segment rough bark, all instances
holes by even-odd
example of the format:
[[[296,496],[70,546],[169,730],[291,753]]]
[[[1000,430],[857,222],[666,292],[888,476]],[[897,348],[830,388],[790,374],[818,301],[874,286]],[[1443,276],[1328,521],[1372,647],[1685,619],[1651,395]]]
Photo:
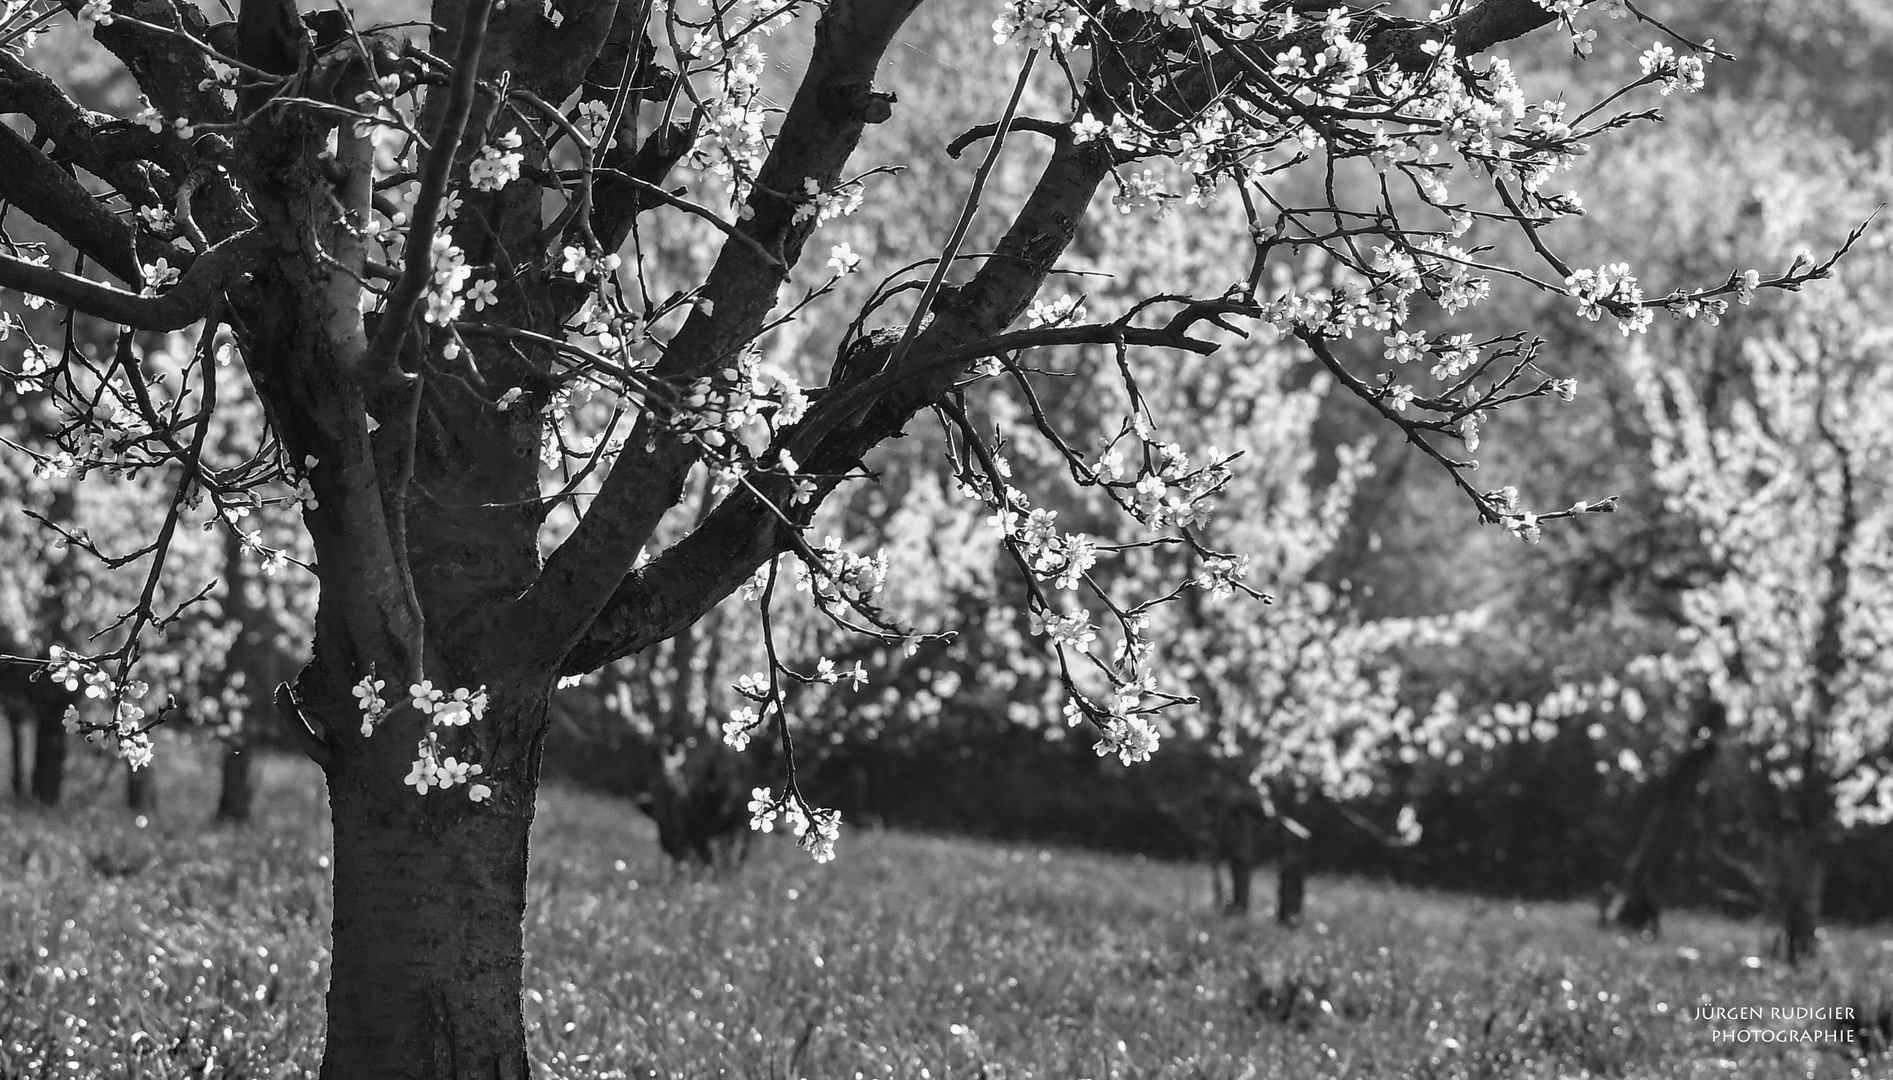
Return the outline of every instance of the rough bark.
[[[335,851],[333,942],[327,1037],[321,1080],[524,1080],[528,1073],[521,1002],[528,843],[535,786],[522,769],[506,772],[506,797],[484,807],[469,803],[462,788],[420,796],[391,774],[386,755],[359,755],[331,765],[328,773]]]

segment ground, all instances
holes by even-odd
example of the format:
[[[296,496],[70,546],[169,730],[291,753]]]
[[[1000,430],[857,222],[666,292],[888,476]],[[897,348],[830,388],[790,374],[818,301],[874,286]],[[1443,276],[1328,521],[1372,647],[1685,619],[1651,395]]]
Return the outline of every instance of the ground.
[[[824,867],[771,836],[741,870],[689,874],[669,867],[642,819],[624,802],[556,788],[542,798],[534,857],[526,1012],[542,1077],[944,1078],[1218,1078],[1893,1077],[1893,1057],[1856,1061],[1836,1046],[1712,1042],[1715,1030],[1746,1027],[1819,1033],[1825,1021],[1710,1022],[1693,1018],[1695,1007],[1893,1007],[1893,928],[1834,928],[1820,962],[1793,972],[1762,959],[1763,927],[1703,916],[1673,915],[1656,943],[1599,932],[1590,906],[1483,900],[1317,877],[1305,926],[1294,932],[1214,914],[1205,871],[1152,862],[861,830],[845,832],[839,861]],[[109,799],[56,815],[0,805],[0,1077],[300,1078],[319,1058],[327,912],[327,833],[318,777],[302,762],[268,759],[256,825],[241,830],[206,827],[213,796],[173,773],[163,813],[140,825]]]

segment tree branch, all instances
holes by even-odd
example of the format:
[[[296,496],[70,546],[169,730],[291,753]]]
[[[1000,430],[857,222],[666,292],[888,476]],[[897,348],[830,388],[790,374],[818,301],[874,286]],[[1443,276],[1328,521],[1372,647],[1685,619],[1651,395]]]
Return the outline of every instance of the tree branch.
[[[916,337],[904,362],[860,385],[861,397],[879,397],[864,424],[836,426],[842,400],[803,421],[830,425],[802,466],[810,475],[844,471],[872,447],[901,430],[908,418],[948,394],[965,367],[942,358],[991,355],[981,349],[1023,313],[1071,240],[1112,163],[1105,140],[1082,144],[1060,140],[1038,183],[995,252],[967,285],[942,292],[933,322]],[[752,494],[740,493],[727,500],[698,529],[620,583],[560,666],[567,671],[584,670],[660,641],[736,588],[761,561],[785,549],[787,531],[777,515]],[[1132,86],[1161,64],[1161,37],[1152,35],[1149,16],[1122,12],[1108,18],[1107,33],[1117,48],[1099,51],[1084,90],[1084,105],[1097,119],[1108,122]],[[1487,0],[1447,23],[1454,45],[1464,56],[1552,23],[1554,17],[1532,0]],[[1403,29],[1383,31],[1369,42],[1370,60],[1389,57],[1402,64],[1433,60],[1422,48],[1429,32]],[[1217,57],[1203,67],[1204,77],[1219,86],[1240,75],[1232,57],[1221,75]],[[601,573],[583,578],[594,589],[605,583]],[[607,483],[627,471],[624,458]],[[647,514],[658,515],[675,500],[667,500]]]
[[[129,328],[157,331],[181,329],[204,319],[217,296],[237,278],[263,263],[272,245],[260,230],[252,229],[215,245],[193,262],[190,269],[177,284],[158,296],[141,296],[109,285],[10,256],[0,255],[0,287],[13,288]]]
[[[149,101],[169,119],[183,117],[196,124],[229,122],[237,118],[217,85],[204,85],[216,77],[205,51],[193,48],[178,48],[169,36],[131,23],[100,23],[93,28],[93,36],[126,66]],[[209,27],[207,17],[193,4],[169,4],[138,12],[160,28],[186,33],[200,41],[205,40]],[[84,0],[63,0],[66,9],[76,16]],[[115,0],[115,7],[122,2],[128,10],[134,6],[126,0]]]
[[[93,262],[128,284],[141,280],[137,264],[165,257],[174,265],[190,260],[189,254],[137,230],[109,211],[74,177],[11,128],[0,123],[0,161],[7,163],[0,171],[0,198],[12,203],[66,240]]]
[[[476,96],[480,53],[494,0],[473,0],[467,8],[455,62],[454,76],[446,106],[423,164],[406,247],[404,272],[386,302],[379,328],[368,352],[370,363],[394,369],[410,323],[432,275],[433,243],[446,190]]]
[[[167,206],[175,196],[174,185],[142,162],[154,162],[167,169],[183,167],[183,144],[174,137],[152,132],[142,126],[79,106],[52,78],[24,64],[18,57],[0,50],[0,113],[17,113],[32,121],[36,143],[51,139],[55,145],[54,162],[75,164],[111,184],[130,201],[149,206]]]
[[[807,200],[804,183],[812,181],[825,191],[836,184],[867,123],[885,115],[885,101],[870,89],[881,58],[918,0],[834,0],[820,19],[810,66],[748,198],[751,215],[736,226],[751,242],[726,241],[701,293],[710,303],[696,306],[654,372],[659,379],[681,380],[728,359],[757,336],[777,302],[777,290],[816,224],[815,215],[799,214]],[[543,642],[555,657],[564,653],[594,617],[670,507],[678,501],[695,454],[692,447],[663,429],[663,418],[647,410],[627,440],[627,447],[655,446],[649,453],[627,452],[614,464],[587,514],[510,613],[503,640]]]
[[[667,639],[689,626],[736,589],[766,560],[789,549],[795,532],[755,494],[745,488],[729,496],[695,530],[638,569],[624,576],[581,640],[559,662],[562,675],[589,673],[616,658],[635,653]]]

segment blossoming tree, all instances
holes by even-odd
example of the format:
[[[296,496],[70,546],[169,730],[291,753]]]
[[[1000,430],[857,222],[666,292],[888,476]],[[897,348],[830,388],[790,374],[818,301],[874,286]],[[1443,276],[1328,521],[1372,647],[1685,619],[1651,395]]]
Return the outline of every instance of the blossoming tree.
[[[1698,522],[1726,572],[1683,596],[1686,651],[1650,661],[1672,680],[1705,684],[1730,737],[1754,756],[1777,796],[1767,811],[1768,855],[1754,884],[1780,927],[1780,951],[1791,963],[1813,952],[1821,905],[1825,853],[1838,826],[1893,820],[1893,734],[1883,707],[1890,677],[1883,640],[1893,616],[1888,499],[1880,475],[1890,449],[1883,419],[1893,402],[1893,384],[1884,368],[1884,259],[1876,254],[1850,275],[1845,295],[1823,295],[1781,334],[1746,342],[1741,373],[1748,390],[1722,417],[1708,411],[1683,381],[1650,372],[1642,392],[1656,435],[1657,476],[1675,510]]]
[[[151,543],[153,581],[186,518],[222,521],[263,490],[300,508],[320,589],[311,660],[277,700],[327,777],[335,837],[333,946],[324,1077],[526,1076],[520,1002],[526,854],[548,703],[557,681],[668,640],[755,576],[766,621],[785,554],[823,581],[865,633],[899,635],[860,586],[859,555],[811,545],[803,530],[836,489],[868,477],[863,457],[934,412],[967,487],[1007,523],[1076,718],[1127,759],[1154,749],[1153,716],[1189,698],[1156,669],[1146,612],[1189,589],[1111,601],[1110,633],[1086,639],[1073,600],[1105,589],[1075,569],[1083,544],[1032,528],[1034,506],[979,418],[995,394],[1025,395],[1038,377],[1026,352],[1080,344],[1205,355],[1248,326],[1272,324],[1455,479],[1480,516],[1525,536],[1590,504],[1538,511],[1472,485],[1468,459],[1492,410],[1557,389],[1528,339],[1426,334],[1407,325],[1416,306],[1451,315],[1486,298],[1496,273],[1569,295],[1585,314],[1637,332],[1660,312],[1699,316],[1743,290],[1823,277],[1827,264],[1647,295],[1626,265],[1574,269],[1556,255],[1546,231],[1580,204],[1545,185],[1587,142],[1635,118],[1528,99],[1493,47],[1554,24],[1584,53],[1596,38],[1580,0],[1451,2],[1417,20],[1374,9],[1271,0],[1167,5],[1018,0],[1000,6],[994,37],[1017,48],[1016,103],[964,137],[985,147],[952,232],[899,267],[868,267],[840,244],[803,259],[822,224],[872,195],[881,164],[850,165],[865,128],[910,109],[874,87],[877,67],[917,0],[734,3],[436,0],[427,39],[338,10],[300,16],[289,0],[244,0],[233,22],[213,24],[195,7],[131,0],[14,4],[0,23],[0,108],[28,128],[0,127],[5,205],[59,235],[60,250],[9,243],[0,284],[124,329],[110,351],[39,340],[12,376],[66,413],[42,455],[101,481],[161,474],[173,491]],[[1133,215],[1221,198],[1244,206],[1249,257],[1214,294],[1159,290],[1094,319],[1015,329],[1103,190]],[[1235,561],[1192,529],[1219,487],[1214,467],[1167,468],[1165,438],[1133,415],[1123,423],[1124,472],[1101,471],[1054,428],[1040,432],[1078,485],[1098,488],[1153,537],[1217,568]],[[84,109],[33,63],[32,39],[53,23],[87,31],[136,78],[150,106],[130,121]],[[869,308],[829,316],[855,325],[816,388],[760,362],[772,329],[822,311],[835,278],[867,269],[891,278]],[[212,470],[203,459],[220,357],[239,358],[269,417],[243,467]],[[158,715],[137,700],[141,632],[164,618],[147,589],[116,652],[62,659],[111,686],[112,732],[130,746]],[[673,290],[639,236],[643,215],[687,215],[718,250],[708,274]],[[1040,177],[990,250],[965,242],[993,161],[1035,154]],[[798,17],[816,21],[801,85],[779,114],[756,94],[774,30]],[[1705,50],[1673,35],[1646,51],[1635,89],[1668,92],[1700,83]],[[795,816],[818,857],[832,853],[839,820],[801,800],[791,778],[756,813]],[[134,332],[191,328],[197,348],[186,372],[153,370]],[[698,474],[723,493],[674,543],[645,550]],[[1271,264],[1319,247],[1338,269],[1322,285],[1272,290]],[[1479,234],[1524,229],[1549,270],[1486,264]],[[780,670],[771,665],[755,719],[786,742]],[[1312,202],[1282,200],[1284,175],[1348,176]],[[1039,77],[1064,91],[1057,114],[1033,117],[1014,106]],[[572,405],[579,387],[609,398],[603,417]]]
[[[1589,735],[1607,789],[1632,794],[1636,817],[1606,909],[1622,926],[1648,931],[1669,898],[1692,887],[1685,876],[1710,830],[1701,800],[1716,774],[1734,770],[1743,742],[1731,739],[1723,763],[1725,709],[1696,671],[1684,679],[1658,665],[1629,665],[1638,657],[1677,651],[1672,638],[1691,624],[1680,597],[1705,583],[1745,572],[1711,549],[1713,535],[1651,478],[1652,429],[1637,386],[1657,356],[1666,381],[1680,380],[1713,427],[1725,421],[1731,402],[1750,393],[1744,343],[1799,333],[1800,304],[1756,303],[1732,308],[1716,322],[1660,324],[1634,342],[1643,363],[1622,363],[1626,341],[1605,326],[1583,335],[1552,333],[1567,355],[1592,351],[1602,379],[1588,381],[1581,405],[1555,418],[1560,423],[1589,414],[1588,437],[1542,463],[1543,474],[1562,477],[1568,493],[1602,487],[1621,494],[1632,512],[1585,530],[1562,530],[1525,554],[1534,559],[1525,611],[1510,618],[1543,628],[1535,652],[1553,691],[1534,707],[1535,714]],[[1770,251],[1821,249],[1869,214],[1885,193],[1885,174],[1872,157],[1817,129],[1800,109],[1818,108],[1818,97],[1758,101],[1748,73],[1668,123],[1603,147],[1580,165],[1586,191],[1618,208],[1603,236],[1588,238],[1593,251],[1621,249],[1630,237],[1646,237],[1679,274],[1692,265],[1752,265]],[[1738,22],[1758,16],[1752,8],[1717,5],[1713,17]],[[1760,63],[1764,72],[1785,62],[1779,54]],[[1562,442],[1554,434],[1532,445],[1549,449]],[[1811,74],[1828,69],[1796,58]],[[1717,31],[1756,30],[1722,23]]]

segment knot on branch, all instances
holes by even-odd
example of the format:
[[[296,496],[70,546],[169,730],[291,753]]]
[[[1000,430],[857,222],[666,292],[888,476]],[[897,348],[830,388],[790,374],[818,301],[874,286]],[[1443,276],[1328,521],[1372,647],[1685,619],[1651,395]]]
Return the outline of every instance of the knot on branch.
[[[833,118],[843,123],[877,124],[887,121],[892,115],[892,106],[898,99],[892,92],[875,91],[869,83],[855,82],[823,87],[822,106]]]
[[[831,393],[860,383],[881,373],[887,366],[902,333],[897,328],[881,328],[861,336],[840,350],[830,372],[829,389]]]

